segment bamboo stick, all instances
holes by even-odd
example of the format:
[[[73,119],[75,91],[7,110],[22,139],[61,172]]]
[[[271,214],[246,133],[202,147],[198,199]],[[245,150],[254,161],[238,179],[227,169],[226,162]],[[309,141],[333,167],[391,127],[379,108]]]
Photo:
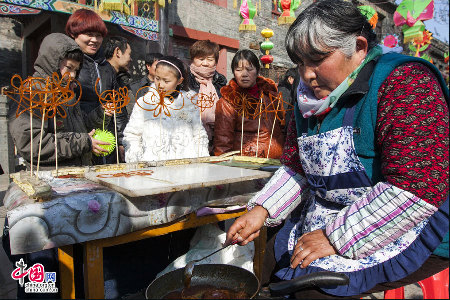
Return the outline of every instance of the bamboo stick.
[[[30,166],[31,164],[30,171],[30,175],[32,178],[33,174],[33,129],[32,110],[33,110],[32,99],[33,98],[32,93],[31,81],[30,79],[29,86],[29,97],[30,113],[29,118],[30,116],[30,145],[31,149],[30,150],[31,154],[30,159]]]
[[[242,117],[241,132],[241,145],[240,150],[242,156],[243,154],[243,133],[244,129],[243,131],[244,124],[245,110],[243,109],[242,113]]]
[[[56,124],[56,113],[53,120],[54,120],[54,127],[55,143],[55,155],[56,171],[56,177],[58,177],[58,157],[57,140],[57,133],[56,129],[57,131]]]
[[[271,144],[274,130],[275,125],[277,118],[276,116],[278,112],[279,106],[281,101],[279,99],[278,102],[274,117],[274,120],[271,132],[271,134],[269,142],[269,146],[267,154],[267,157],[265,158],[269,158]]]
[[[40,138],[38,154],[37,171],[37,175],[39,178],[39,173],[40,159],[42,142],[43,134],[43,130],[45,118],[45,113],[46,109],[44,105],[43,112],[41,126]],[[48,103],[47,102],[48,93],[46,93],[45,96],[44,100],[44,104]]]
[[[263,102],[262,95],[261,93],[260,102],[260,106],[259,113],[258,124],[257,141],[257,145],[255,157],[258,157],[259,141],[260,128],[261,118],[262,100]]]
[[[115,127],[114,125],[115,131],[115,139],[116,153],[117,165],[119,165],[120,164],[119,159],[119,153],[118,142],[117,125],[116,115],[116,111],[114,109],[114,123]]]

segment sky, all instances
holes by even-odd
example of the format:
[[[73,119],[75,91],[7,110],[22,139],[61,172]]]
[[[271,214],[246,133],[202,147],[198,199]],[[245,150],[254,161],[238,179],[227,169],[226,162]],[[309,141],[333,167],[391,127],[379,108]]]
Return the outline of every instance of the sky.
[[[425,21],[424,22],[426,29],[433,33],[433,37],[449,44],[449,0],[434,0],[435,4],[435,7],[433,19]],[[396,4],[402,3],[402,0],[395,0]]]

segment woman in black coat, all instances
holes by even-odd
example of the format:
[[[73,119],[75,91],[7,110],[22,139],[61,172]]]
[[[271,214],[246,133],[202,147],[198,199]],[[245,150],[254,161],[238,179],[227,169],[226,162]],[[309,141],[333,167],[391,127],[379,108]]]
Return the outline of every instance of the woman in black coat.
[[[91,10],[85,9],[79,9],[73,13],[66,23],[66,33],[75,40],[81,49],[84,55],[83,65],[79,72],[78,81],[80,82],[82,90],[82,96],[80,100],[81,109],[86,112],[96,109],[100,104],[95,88],[97,78],[101,78],[97,86],[97,91],[100,93],[106,90],[119,89],[114,70],[110,67],[105,58],[101,46],[104,38],[107,34],[107,29],[101,17]],[[122,146],[123,132],[128,121],[128,116],[125,106],[120,113],[116,114],[117,122],[118,143],[120,151]],[[94,162],[96,164],[116,163],[116,155],[113,153],[105,157],[95,157]],[[114,122],[110,122],[107,129],[114,134]]]

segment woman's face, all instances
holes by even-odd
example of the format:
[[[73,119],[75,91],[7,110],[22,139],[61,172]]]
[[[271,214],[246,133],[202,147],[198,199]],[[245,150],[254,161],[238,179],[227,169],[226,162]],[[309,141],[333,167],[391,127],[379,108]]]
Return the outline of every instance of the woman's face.
[[[163,91],[166,93],[169,91],[175,90],[178,85],[182,83],[183,79],[183,78],[178,79],[176,75],[175,74],[174,69],[168,66],[164,65],[159,65],[156,67],[155,74],[155,85],[158,89],[159,90]]]
[[[249,62],[247,60],[241,59],[243,60],[240,60],[237,67],[235,68],[234,73],[234,77],[238,85],[242,88],[248,88],[252,87],[256,84],[256,80],[258,76],[258,72],[256,68]]]
[[[207,67],[211,68],[215,67],[217,63],[216,64],[215,56],[213,55],[208,55],[210,56],[196,57],[193,60],[193,62],[194,66],[199,67]]]
[[[349,58],[339,50],[335,51],[330,54],[311,60],[306,59],[301,63],[298,64],[300,76],[303,81],[314,93],[317,98],[321,99],[326,97],[342,83],[363,61],[367,54],[367,40],[361,36],[356,39],[362,38],[364,41],[357,40],[357,51]]]
[[[83,33],[78,35],[74,40],[79,46],[84,54],[91,55],[92,55],[96,54],[99,49],[101,45],[103,40],[103,36],[100,33],[96,32],[86,32],[88,33]]]

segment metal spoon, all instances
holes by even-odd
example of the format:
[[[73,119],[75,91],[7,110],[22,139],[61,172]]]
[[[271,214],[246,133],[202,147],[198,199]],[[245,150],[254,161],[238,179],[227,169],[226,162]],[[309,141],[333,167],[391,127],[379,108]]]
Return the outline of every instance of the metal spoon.
[[[195,264],[196,263],[209,257],[226,248],[231,245],[237,244],[238,240],[236,239],[229,244],[215,251],[210,254],[199,259],[193,260],[188,262],[185,267],[184,272],[183,282],[184,284],[184,288],[189,288]]]

